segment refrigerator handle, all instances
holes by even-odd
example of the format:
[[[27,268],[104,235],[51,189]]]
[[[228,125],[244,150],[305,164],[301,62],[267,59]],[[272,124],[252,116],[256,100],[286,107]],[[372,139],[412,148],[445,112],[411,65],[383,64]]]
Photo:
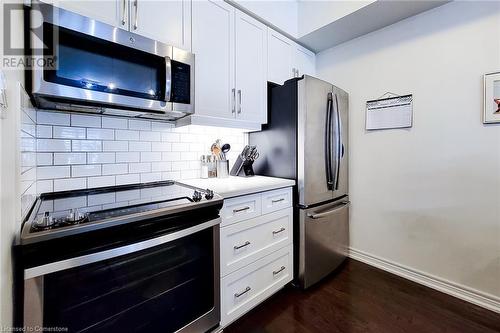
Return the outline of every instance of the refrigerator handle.
[[[337,121],[336,120],[337,128],[337,132],[336,130],[337,135],[336,140],[336,159],[335,182],[335,190],[338,190],[339,186],[341,159],[343,156],[344,150],[342,134],[342,125],[340,112],[338,104],[338,98],[336,94],[335,95],[335,105]]]
[[[325,212],[314,214],[307,214],[308,217],[312,219],[319,219],[325,217],[334,213],[349,206],[350,205],[350,201],[345,202],[345,201],[339,205],[330,210],[329,210]]]
[[[331,127],[332,116],[332,112],[333,100],[332,93],[328,93],[327,100],[327,105],[325,133],[325,163],[327,184],[327,188],[330,190],[333,188],[334,182],[332,178],[332,160],[331,156],[332,156],[331,132],[332,126]]]

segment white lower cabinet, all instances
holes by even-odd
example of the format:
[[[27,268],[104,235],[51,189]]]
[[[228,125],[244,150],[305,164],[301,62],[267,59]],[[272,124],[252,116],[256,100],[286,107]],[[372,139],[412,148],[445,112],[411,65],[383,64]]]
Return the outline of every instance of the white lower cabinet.
[[[222,278],[221,283],[221,300],[222,304],[221,309],[221,326],[226,326],[259,304],[267,298],[275,293],[293,279],[293,247],[291,244],[269,255],[264,257],[241,269]]]
[[[261,207],[262,199],[261,194],[252,194],[254,195],[249,195],[232,198],[224,201],[224,205],[220,213],[222,219],[221,226],[225,226],[241,221],[260,216],[262,213]]]
[[[220,237],[221,273],[221,328],[225,327],[283,287],[293,279],[293,211],[291,199],[291,188],[285,188],[225,200],[221,215],[222,220]],[[260,209],[261,203],[267,203],[268,209]],[[272,200],[276,200],[275,205],[271,208]]]
[[[261,257],[271,253],[291,243],[292,237],[291,231],[292,227],[292,208],[288,208],[283,210],[238,223],[221,229],[221,260],[224,264],[221,267],[221,276],[226,275],[252,262]]]

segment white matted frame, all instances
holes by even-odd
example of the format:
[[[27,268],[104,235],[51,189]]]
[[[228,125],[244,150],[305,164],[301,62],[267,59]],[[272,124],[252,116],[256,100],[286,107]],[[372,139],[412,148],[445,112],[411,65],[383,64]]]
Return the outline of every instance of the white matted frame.
[[[484,91],[483,114],[483,124],[496,123],[500,123],[500,72],[495,72],[486,74],[485,74],[483,79],[484,85]]]

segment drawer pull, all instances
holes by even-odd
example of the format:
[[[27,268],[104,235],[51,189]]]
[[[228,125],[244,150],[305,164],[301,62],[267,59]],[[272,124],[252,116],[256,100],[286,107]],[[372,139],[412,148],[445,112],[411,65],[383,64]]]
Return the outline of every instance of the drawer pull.
[[[286,230],[283,226],[282,228],[281,228],[278,230],[276,230],[272,231],[273,235],[280,233]]]
[[[272,200],[272,203],[276,203],[281,202],[285,200],[285,198],[279,198],[281,199]]]
[[[234,249],[237,250],[245,247],[251,244],[249,241],[247,241],[243,244],[238,246],[234,246]]]
[[[233,213],[236,213],[248,210],[251,208],[248,206],[238,209],[233,209]]]
[[[237,298],[245,294],[251,290],[252,289],[248,286],[247,286],[244,291],[243,291],[239,293],[235,293],[234,296]]]
[[[279,270],[275,271],[273,271],[273,275],[277,275],[278,274],[284,270],[285,270],[285,266],[281,266],[281,268]]]

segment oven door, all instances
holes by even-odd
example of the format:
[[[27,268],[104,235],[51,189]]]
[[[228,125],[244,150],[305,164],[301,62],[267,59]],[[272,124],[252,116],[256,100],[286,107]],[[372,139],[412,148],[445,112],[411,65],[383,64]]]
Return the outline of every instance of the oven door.
[[[207,331],[217,326],[220,320],[219,253],[219,218],[193,227],[125,246],[56,262],[25,270],[24,311],[24,327],[37,327],[64,328],[71,332],[195,332]]]
[[[124,108],[149,112],[168,113],[183,112],[176,117],[193,112],[192,105],[194,58],[192,54],[158,42],[59,8],[40,3],[31,8],[31,25],[40,12],[44,21],[32,36],[31,41],[32,52],[35,59],[45,58],[46,67],[34,67],[32,73],[32,91],[34,95],[59,101],[63,100],[76,104],[80,103],[103,108]],[[54,61],[49,60],[55,55]]]

